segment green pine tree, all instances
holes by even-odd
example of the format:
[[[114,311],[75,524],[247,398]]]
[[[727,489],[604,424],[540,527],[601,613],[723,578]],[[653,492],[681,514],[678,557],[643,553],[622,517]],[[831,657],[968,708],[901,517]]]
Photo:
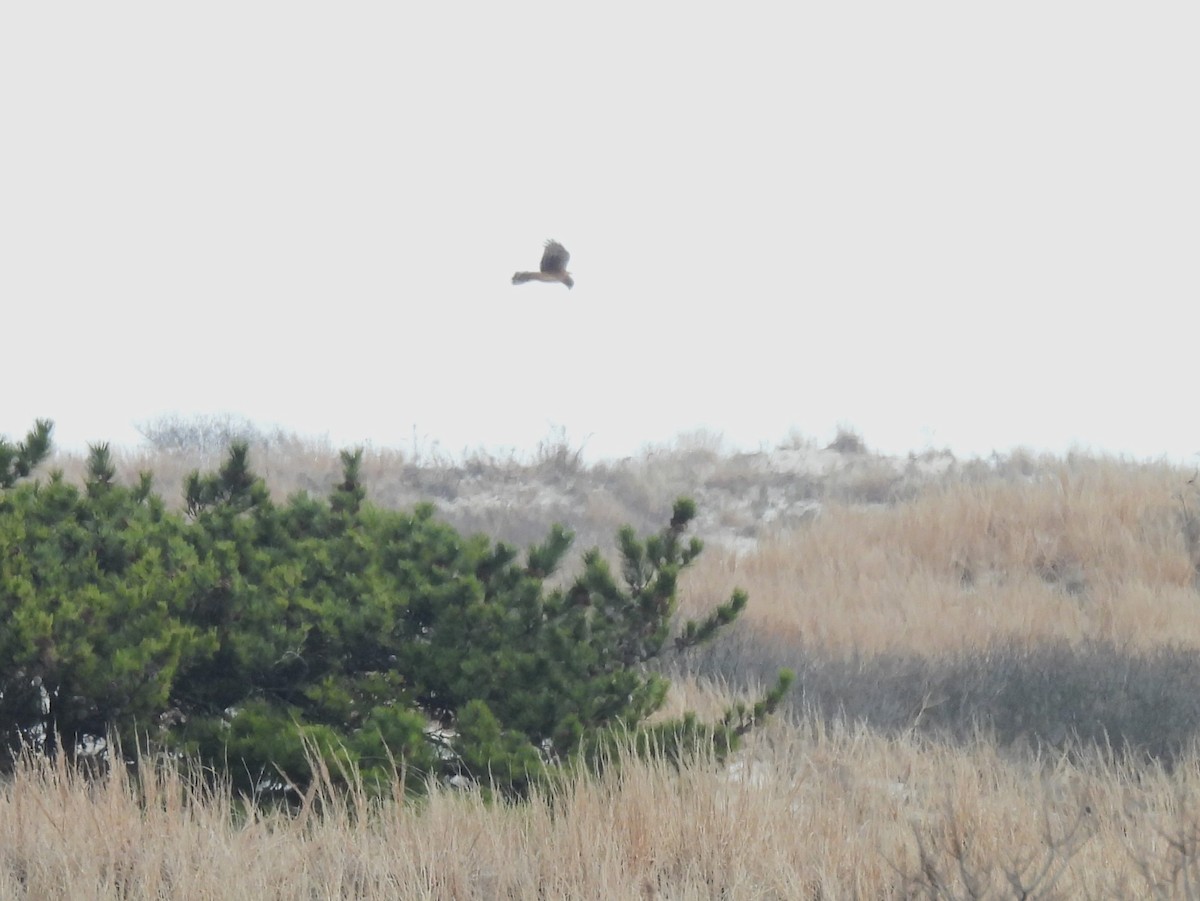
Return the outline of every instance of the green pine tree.
[[[678,576],[702,552],[701,542],[686,535],[696,506],[681,498],[665,529],[643,538],[627,527],[618,533],[619,579],[598,549],[586,552],[580,573],[550,589],[574,536],[559,525],[525,553],[482,536],[465,537],[437,519],[431,505],[395,512],[369,504],[361,482],[361,451],[342,453],[343,478],[327,500],[299,494],[277,504],[251,468],[247,445],[235,443],[218,471],[185,479],[185,513],[170,513],[145,474],[133,488],[121,485],[106,445],[92,447],[82,491],[53,474],[48,482],[24,481],[0,491],[0,623],[0,752],[9,754],[23,740],[74,755],[94,737],[113,732],[125,742],[148,742],[193,754],[208,767],[223,768],[246,790],[306,784],[314,755],[325,758],[330,770],[388,784],[397,765],[416,778],[466,776],[513,796],[575,763],[597,767],[617,740],[650,752],[710,749],[720,756],[781,703],[792,679],[788,672],[755,704],[734,706],[712,724],[691,716],[646,727],[646,719],[661,708],[669,685],[655,662],[713,637],[746,609],[741,591],[700,621],[677,623]],[[9,470],[27,473],[48,448],[35,433],[9,459]]]

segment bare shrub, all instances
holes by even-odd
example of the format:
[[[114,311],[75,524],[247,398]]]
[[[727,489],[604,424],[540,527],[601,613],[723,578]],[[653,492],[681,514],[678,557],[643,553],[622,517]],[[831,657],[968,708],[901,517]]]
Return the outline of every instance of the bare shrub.
[[[847,426],[839,426],[834,439],[826,448],[844,454],[867,454],[867,448],[861,435],[855,430]]]

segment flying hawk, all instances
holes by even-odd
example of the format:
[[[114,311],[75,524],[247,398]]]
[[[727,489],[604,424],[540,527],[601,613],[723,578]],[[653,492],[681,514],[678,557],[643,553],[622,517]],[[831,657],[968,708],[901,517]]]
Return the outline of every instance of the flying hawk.
[[[533,280],[545,282],[560,282],[570,289],[574,283],[573,279],[566,269],[570,256],[569,252],[559,243],[554,240],[548,240],[545,245],[545,249],[538,272],[516,272],[513,277],[513,284],[520,284]]]

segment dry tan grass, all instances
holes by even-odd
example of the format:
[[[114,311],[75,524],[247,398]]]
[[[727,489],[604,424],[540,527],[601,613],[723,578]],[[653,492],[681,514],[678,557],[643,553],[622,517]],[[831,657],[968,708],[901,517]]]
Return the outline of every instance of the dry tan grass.
[[[681,771],[629,760],[599,780],[577,780],[522,807],[488,806],[477,793],[435,789],[422,801],[324,797],[299,816],[244,809],[226,793],[201,790],[168,766],[136,786],[122,775],[90,786],[61,768],[31,763],[0,786],[0,899],[64,897],[113,898],[870,898],[1020,896],[1012,880],[1029,887],[1044,863],[1053,865],[1031,897],[1184,897],[1200,883],[1200,756],[1189,751],[1168,770],[1087,750],[1055,758],[1003,751],[986,740],[946,745],[912,731],[891,736],[802,716],[767,728],[729,767],[701,763]],[[723,550],[712,543],[684,584],[685,612],[700,613],[739,585],[751,594],[747,622],[781,644],[868,655],[891,651],[926,655],[985,648],[995,642],[1104,639],[1143,650],[1171,643],[1200,646],[1197,588],[1200,499],[1178,468],[1083,458],[1052,462],[1016,455],[1005,460],[957,466],[934,477],[906,475],[905,490],[883,505],[876,463],[863,494],[844,475],[840,490],[823,494],[821,514],[788,531],[768,530],[754,550]],[[604,472],[610,487],[577,508],[606,521],[625,517],[639,489],[667,498],[689,474],[755,498],[786,490],[778,476],[701,447]],[[336,476],[335,454],[282,456],[269,472],[276,492],[319,487]],[[725,687],[687,678],[673,689],[666,714],[692,708],[711,716],[731,699]],[[385,496],[404,460],[378,453],[363,468]],[[507,478],[525,478],[528,470],[501,467]],[[496,470],[476,474],[485,489]]]
[[[798,530],[763,540],[756,551],[739,553],[710,547],[687,578],[692,612],[740,585],[753,599],[745,617],[776,636],[789,636],[825,650],[866,652],[898,650],[926,653],[986,645],[1002,639],[1095,638],[1142,648],[1169,641],[1200,645],[1200,610],[1195,591],[1197,557],[1187,541],[1185,503],[1199,508],[1183,473],[1167,466],[1141,466],[1105,460],[1081,460],[1030,479],[992,478],[980,483],[962,480],[942,482],[907,502],[884,506],[827,503],[820,516]]]
[[[1152,880],[1179,882],[1181,865],[1196,871],[1200,758],[1169,776],[1153,767],[1135,770],[1097,759],[1083,766],[1060,760],[1013,762],[985,743],[953,749],[913,737],[885,739],[869,732],[803,723],[770,728],[732,768],[700,763],[677,773],[667,766],[627,761],[598,780],[579,778],[522,806],[487,805],[478,793],[436,789],[422,801],[320,795],[299,815],[245,809],[225,792],[200,788],[167,764],[135,783],[122,774],[91,785],[61,767],[30,763],[0,786],[0,899],[51,898],[639,898],[900,898],[917,896],[931,873],[946,881],[947,897],[964,897],[966,883],[1011,897],[1010,875],[1039,890],[1038,897],[1132,897],[1145,894]],[[1035,878],[1046,861],[1062,869],[1055,883]]]

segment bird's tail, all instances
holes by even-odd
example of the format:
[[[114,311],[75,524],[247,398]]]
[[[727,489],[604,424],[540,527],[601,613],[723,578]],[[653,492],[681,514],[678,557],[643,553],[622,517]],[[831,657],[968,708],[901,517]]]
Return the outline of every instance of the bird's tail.
[[[540,273],[530,272],[516,272],[512,279],[512,283],[515,285],[538,279]]]

